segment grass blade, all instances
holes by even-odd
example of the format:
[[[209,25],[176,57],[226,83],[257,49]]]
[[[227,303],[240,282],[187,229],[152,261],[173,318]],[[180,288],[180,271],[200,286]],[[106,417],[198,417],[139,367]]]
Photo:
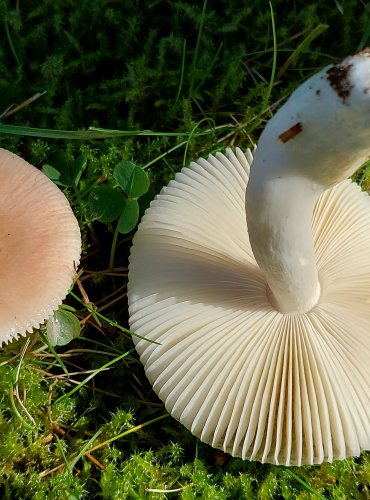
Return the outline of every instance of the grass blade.
[[[283,75],[292,64],[297,60],[299,56],[308,46],[311,42],[325,31],[327,30],[329,26],[325,24],[318,24],[298,46],[294,51],[288,58],[282,66],[276,76],[276,80],[280,80]]]
[[[140,424],[136,426],[101,443],[93,447],[86,451],[84,452],[86,453],[90,453],[119,439],[131,433],[136,432],[149,425],[169,417],[170,416],[169,414],[165,414],[155,418],[142,424]]]
[[[283,469],[284,473],[292,478],[296,481],[308,492],[316,496],[318,499],[323,500],[327,500],[327,498],[323,495],[318,492],[297,475],[289,469]]]
[[[198,61],[199,51],[202,34],[205,15],[207,4],[207,0],[204,0],[202,12],[199,27],[198,34],[191,67],[191,75],[189,93],[189,98],[193,98],[193,93],[195,81],[195,73]]]
[[[64,394],[54,401],[54,405],[58,403],[69,397],[77,391],[93,378],[102,371],[126,357],[134,351],[134,349],[130,349],[132,350],[127,351],[119,356],[116,357],[100,367],[95,370],[91,373],[83,380],[70,391],[68,393]]]

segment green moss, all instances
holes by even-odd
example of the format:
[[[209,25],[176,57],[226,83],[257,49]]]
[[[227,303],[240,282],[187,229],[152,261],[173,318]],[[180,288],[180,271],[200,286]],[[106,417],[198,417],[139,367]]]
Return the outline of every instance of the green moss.
[[[0,0],[3,35],[0,41],[0,111],[2,123],[55,129],[80,130],[92,126],[129,131],[157,130],[165,135],[130,136],[91,141],[50,140],[36,137],[0,136],[1,146],[13,150],[40,167],[51,162],[59,148],[70,163],[83,153],[87,164],[78,183],[64,189],[82,228],[84,256],[81,283],[89,298],[108,318],[127,328],[127,310],[125,289],[131,234],[119,236],[113,269],[108,269],[115,226],[96,221],[87,201],[94,186],[111,182],[115,164],[127,160],[146,168],[152,184],[145,204],[190,160],[230,145],[246,147],[256,140],[272,109],[261,110],[271,73],[273,53],[270,7],[266,1],[242,2],[219,0],[208,2],[203,13],[203,2],[114,0],[56,0],[11,2]],[[292,468],[295,477],[283,468],[234,459],[197,441],[187,430],[169,418],[139,429],[135,427],[166,414],[162,404],[156,399],[134,352],[97,374],[72,394],[72,389],[115,357],[132,349],[131,337],[108,321],[97,318],[72,297],[67,300],[83,323],[82,336],[67,346],[56,348],[62,363],[36,339],[22,361],[17,384],[15,377],[24,340],[13,343],[0,353],[0,494],[1,498],[64,499],[102,498],[109,499],[314,499],[311,489],[331,499],[368,499],[370,479],[370,455],[315,467]],[[320,22],[330,27],[303,50],[273,87],[269,102],[273,108],[313,71],[370,43],[370,23],[366,5],[358,1],[314,2],[276,0],[273,4],[277,34],[277,70]],[[8,116],[6,109],[46,90],[45,94]],[[367,164],[355,179],[369,190],[369,169]],[[19,396],[11,402],[10,389],[17,389]],[[113,438],[134,429],[119,439]],[[166,132],[183,134],[174,137]]]

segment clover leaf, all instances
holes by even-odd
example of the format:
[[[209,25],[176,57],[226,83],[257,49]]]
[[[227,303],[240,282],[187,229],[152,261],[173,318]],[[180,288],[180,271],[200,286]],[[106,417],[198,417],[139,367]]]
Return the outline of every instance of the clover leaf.
[[[104,185],[95,186],[92,190],[89,200],[90,207],[95,217],[102,222],[109,223],[117,220],[117,231],[122,234],[126,234],[132,231],[138,223],[140,212],[139,198],[147,193],[150,185],[150,181],[145,171],[130,161],[122,161],[116,164],[113,173],[113,178],[118,184],[114,186]]]

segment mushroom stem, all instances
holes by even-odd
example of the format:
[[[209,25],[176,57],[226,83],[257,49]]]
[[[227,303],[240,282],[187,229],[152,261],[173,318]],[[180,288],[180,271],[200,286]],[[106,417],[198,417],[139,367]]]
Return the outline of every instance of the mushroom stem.
[[[268,285],[267,294],[270,302],[279,312],[307,312],[316,304],[320,296],[320,288],[313,245],[311,223],[314,206],[322,190],[307,180],[295,177],[289,177],[265,182],[261,184],[257,181],[249,184],[248,195],[248,227],[250,241],[255,258],[265,275]]]
[[[312,216],[316,201],[322,192],[348,177],[369,157],[370,143],[370,51],[366,50],[347,58],[337,65],[328,66],[301,85],[269,122],[261,135],[251,168],[251,174],[246,194],[246,209],[249,238],[256,261],[265,275],[268,286],[268,297],[273,306],[281,312],[307,312],[319,301],[320,287],[312,238]]]

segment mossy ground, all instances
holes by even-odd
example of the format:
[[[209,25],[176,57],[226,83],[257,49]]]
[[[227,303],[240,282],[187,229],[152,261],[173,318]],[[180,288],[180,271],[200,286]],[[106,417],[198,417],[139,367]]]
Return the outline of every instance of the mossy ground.
[[[121,160],[130,160],[145,168],[151,179],[150,193],[141,200],[141,209],[190,160],[230,146],[251,147],[271,113],[302,80],[323,66],[370,43],[369,5],[356,0],[316,2],[274,0],[273,5],[277,47],[274,51],[271,9],[265,0],[249,2],[222,0],[203,2],[128,0],[121,2],[113,0],[46,0],[42,2],[0,0],[1,27],[0,56],[0,146],[13,150],[39,167],[54,161],[56,151],[62,150],[70,163],[82,153],[87,165],[77,185],[65,189],[82,229],[84,251],[81,266],[80,287],[73,290],[80,298],[84,289],[92,305],[114,323],[99,319],[72,296],[66,302],[76,310],[83,327],[81,337],[53,352],[37,334],[27,347],[24,338],[6,347],[0,355],[0,494],[2,498],[63,499],[86,498],[125,499],[197,498],[206,499],[251,499],[370,498],[370,455],[322,466],[289,469],[234,459],[197,441],[191,434],[167,415],[161,403],[153,394],[133,349],[131,337],[115,325],[128,326],[126,296],[127,260],[132,234],[119,236],[111,265],[115,224],[96,222],[88,204],[89,193],[96,184],[111,182],[114,165]],[[7,124],[52,129],[83,130],[91,126],[126,132],[113,137],[83,140],[77,132],[68,139],[48,139],[49,132],[18,130],[5,134]],[[358,177],[365,189],[369,188],[369,175],[366,166]],[[277,73],[270,85],[274,53],[277,57]],[[22,104],[18,110],[8,106]],[[42,94],[30,103],[27,99]]]

